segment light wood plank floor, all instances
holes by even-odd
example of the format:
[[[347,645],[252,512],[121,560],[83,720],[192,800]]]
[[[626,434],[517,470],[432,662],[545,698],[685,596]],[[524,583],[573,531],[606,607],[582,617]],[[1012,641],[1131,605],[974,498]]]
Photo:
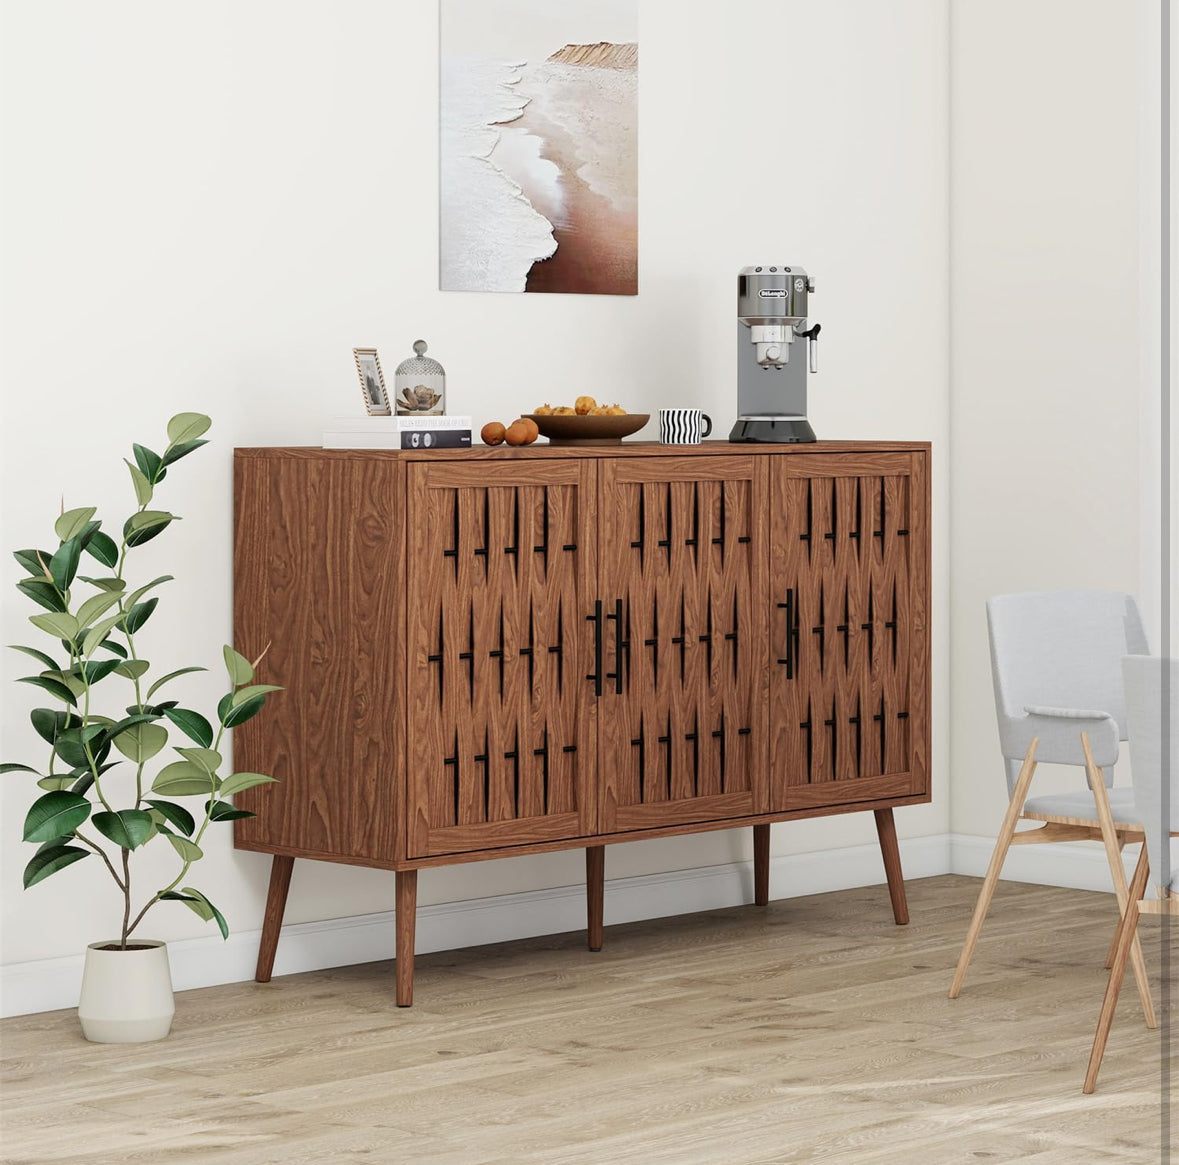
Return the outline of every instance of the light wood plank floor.
[[[909,883],[912,924],[895,928],[883,886],[609,928],[603,953],[590,955],[580,933],[420,957],[414,1009],[393,1008],[391,964],[383,963],[181,993],[171,1039],[135,1048],[87,1045],[70,1011],[6,1020],[0,1028],[3,1058],[3,1159],[13,1165],[198,1162],[221,1165],[373,1162],[394,1165],[747,1165],[818,1161],[923,1163],[1160,1161],[1160,1035],[1143,1029],[1133,990],[1124,994],[1096,1096],[1079,1091],[1105,979],[1102,965],[1115,914],[1112,896],[1002,883],[962,996],[953,1003],[945,997],[978,884],[975,879],[948,876]],[[1158,988],[1159,926],[1143,925],[1145,950]]]

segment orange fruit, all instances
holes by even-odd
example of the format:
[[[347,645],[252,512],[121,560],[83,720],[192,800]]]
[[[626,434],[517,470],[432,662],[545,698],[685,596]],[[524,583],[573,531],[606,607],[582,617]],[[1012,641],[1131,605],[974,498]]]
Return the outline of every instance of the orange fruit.
[[[517,423],[522,424],[527,431],[527,443],[531,443],[537,439],[539,435],[539,429],[535,421],[528,417],[521,417]]]
[[[561,406],[554,409],[552,415],[567,416],[576,415],[576,409],[566,406]]]
[[[575,402],[574,411],[579,415],[589,415],[597,406],[597,401],[591,396],[584,395],[578,397]]]
[[[525,444],[528,439],[528,430],[521,421],[516,421],[509,425],[505,431],[504,438],[509,445],[518,446]]]
[[[481,431],[481,439],[486,445],[493,446],[501,444],[505,439],[505,427],[501,422],[493,421],[484,425]]]

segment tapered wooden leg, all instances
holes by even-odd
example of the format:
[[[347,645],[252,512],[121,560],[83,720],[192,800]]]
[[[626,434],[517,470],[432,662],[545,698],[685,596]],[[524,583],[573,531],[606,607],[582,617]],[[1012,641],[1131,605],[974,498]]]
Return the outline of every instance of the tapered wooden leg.
[[[1106,970],[1111,969],[1125,916],[1124,909],[1119,903],[1119,919],[1109,946],[1104,966]],[[1124,834],[1118,833],[1118,848],[1120,853],[1124,849],[1127,839]]]
[[[1081,737],[1089,783],[1094,796],[1101,832],[1121,917],[1126,917],[1128,890],[1114,823],[1102,772],[1094,763],[1087,734],[1082,732]],[[1131,942],[1129,957],[1144,1014],[1146,1025],[1150,1030],[1156,1028],[1157,1024],[1149,982],[1139,939],[1136,934]],[[1121,928],[1119,924],[1119,941]]]
[[[604,914],[604,846],[592,846],[586,848],[587,936],[587,944],[590,951],[601,951],[603,944]]]
[[[1129,887],[1125,917],[1102,1005],[1083,1087],[1084,1093],[1089,1094],[1094,1091],[1117,1004],[1120,991],[1133,943],[1137,937],[1138,905],[1145,891],[1148,874],[1148,862],[1141,857]]]
[[[753,825],[754,861],[754,902],[760,906],[768,905],[769,899],[770,852],[771,828],[770,823]]]
[[[273,858],[255,978],[258,983],[270,982],[292,873],[294,857],[275,854]]]
[[[876,825],[896,925],[907,925],[909,918],[900,857],[892,808],[874,810]]]
[[[410,1007],[413,1000],[414,955],[417,885],[417,870],[396,871],[396,909],[395,913],[396,933],[396,1003],[398,1007]]]
[[[1032,738],[1003,821],[966,936],[949,993],[951,999],[958,997],[968,967],[976,946],[1000,873],[1020,816],[1036,766],[1035,755],[1039,738]]]

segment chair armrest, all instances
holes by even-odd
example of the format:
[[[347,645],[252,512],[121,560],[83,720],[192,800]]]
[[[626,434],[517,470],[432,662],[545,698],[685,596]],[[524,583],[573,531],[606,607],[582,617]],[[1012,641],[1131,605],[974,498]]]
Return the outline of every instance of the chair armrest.
[[[1107,713],[1095,710],[1063,708],[1047,706],[1029,705],[1023,710],[1029,715],[1042,717],[1091,720],[1110,720],[1114,719]]]

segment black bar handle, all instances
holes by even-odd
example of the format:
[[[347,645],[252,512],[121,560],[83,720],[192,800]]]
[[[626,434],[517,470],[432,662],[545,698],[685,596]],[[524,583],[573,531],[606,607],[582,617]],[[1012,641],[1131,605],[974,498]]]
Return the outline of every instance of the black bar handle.
[[[621,599],[616,599],[613,613],[606,613],[606,618],[614,620],[615,626],[614,644],[615,658],[614,662],[615,670],[606,674],[606,678],[615,680],[615,694],[621,694],[623,689],[623,605]]]
[[[794,679],[795,663],[794,647],[797,635],[796,626],[795,596],[793,586],[786,591],[785,602],[778,603],[777,607],[786,611],[786,649],[784,658],[778,660],[779,664],[785,665],[787,679]]]
[[[598,698],[602,695],[603,687],[602,601],[596,599],[594,613],[586,616],[587,621],[594,622],[594,672],[586,674],[586,679],[594,681],[595,694]]]

